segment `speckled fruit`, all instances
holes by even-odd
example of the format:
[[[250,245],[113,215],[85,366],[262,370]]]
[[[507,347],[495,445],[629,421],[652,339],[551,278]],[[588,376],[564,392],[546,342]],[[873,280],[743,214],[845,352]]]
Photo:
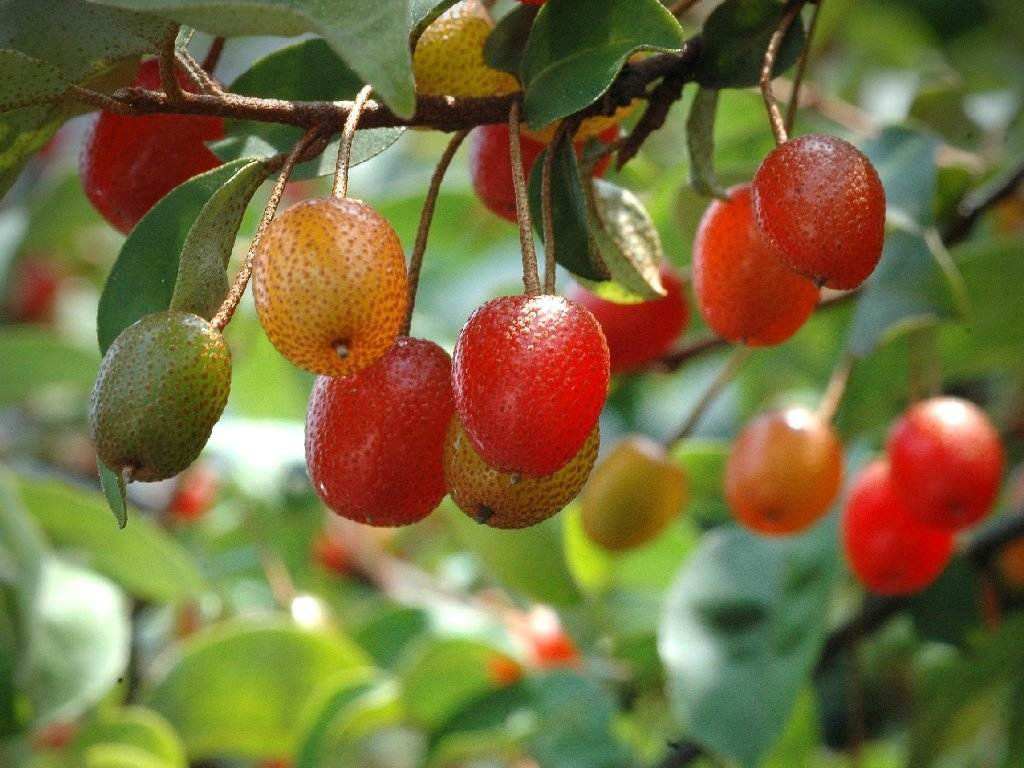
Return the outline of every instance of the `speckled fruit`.
[[[391,225],[369,205],[358,200],[330,198],[304,201],[291,207],[271,223],[257,248],[253,267],[253,293],[261,324],[277,349],[297,366],[321,375],[347,376],[377,361],[397,338],[408,308],[406,269],[400,240]]]
[[[168,478],[184,470],[200,453],[225,406],[230,385],[231,357],[223,336],[205,320],[189,313],[168,311],[146,316],[121,332],[108,349],[101,364],[90,402],[90,426],[99,456],[108,467],[117,470],[130,467],[132,480],[154,481]]]
[[[581,496],[582,521],[584,530],[591,540],[608,550],[623,551],[642,546],[657,537],[680,513],[688,499],[688,482],[682,468],[668,457],[662,447],[648,438],[635,435],[622,440],[595,469]]]
[[[922,590],[938,578],[951,557],[953,545],[952,532],[924,525],[911,513],[892,487],[888,463],[877,459],[863,469],[854,482],[846,503],[843,519],[843,542],[847,559],[855,575],[870,591],[883,595],[911,594]]]
[[[470,169],[473,186],[478,197],[489,210],[513,223],[517,220],[512,168],[510,158],[510,136],[507,124],[495,124],[477,127],[469,135]],[[522,135],[520,143],[524,174],[528,179],[538,157],[545,148],[544,144]],[[603,176],[610,163],[610,156],[605,156],[594,166],[593,176]],[[605,143],[613,141],[618,136],[618,126],[613,126],[599,138]],[[581,156],[584,146],[582,142],[576,145],[577,156]]]
[[[951,397],[935,397],[912,406],[893,426],[887,443],[893,486],[912,512],[926,524],[958,530],[976,523],[990,511],[998,494],[1004,463],[1004,454],[999,434],[981,409],[968,401]]]
[[[471,518],[490,527],[508,529],[528,527],[543,521],[557,513],[579,493],[592,469],[599,447],[599,428],[594,426],[582,447],[570,461],[554,473],[543,477],[533,477],[497,470],[487,465],[477,452],[458,420],[454,417],[449,425],[444,451],[444,466],[445,478],[452,500]]]
[[[786,142],[767,154],[753,180],[753,201],[757,222],[769,241],[792,269],[822,285],[837,289],[852,289],[864,281],[880,260],[883,245],[886,206],[884,190],[877,173],[868,158],[850,143],[830,135],[810,134]]]
[[[345,518],[372,525],[395,526],[416,522],[431,512],[445,495],[442,455],[446,431],[453,412],[450,359],[447,353],[431,341],[401,337],[377,363],[351,376],[342,378],[318,377],[310,397],[306,423],[306,460],[312,484],[327,506]]]
[[[781,343],[793,335],[812,313],[818,301],[819,291],[812,282],[794,273],[784,265],[778,252],[765,241],[754,220],[749,184],[730,188],[727,200],[716,200],[709,206],[700,223],[694,244],[692,269],[695,292],[702,315],[712,329],[728,340],[754,346],[768,346]]]
[[[453,371],[456,411],[477,452],[488,465],[502,471],[538,476],[550,475],[575,457],[593,430],[606,398],[609,381],[609,356],[602,330],[589,310],[560,296],[500,296],[477,309],[463,328],[455,348]]]
[[[683,289],[684,284],[677,271],[664,264],[660,270],[661,281],[666,291],[666,296],[653,300],[626,304],[614,302],[594,294],[576,283],[571,283],[566,291],[567,297],[588,308],[599,322],[606,337],[610,354],[610,369],[613,374],[633,371],[641,368],[667,353],[688,325],[689,311]]]
[[[586,118],[582,121],[573,138],[575,142],[584,143],[589,139],[599,137],[606,141],[605,137],[609,132],[614,131],[616,139],[621,124],[636,108],[640,104],[640,100],[634,100],[630,104],[617,108],[612,116],[595,116]],[[558,121],[554,121],[540,130],[531,130],[526,124],[522,128],[522,136],[544,144],[552,141],[558,126]]]
[[[126,234],[163,197],[175,187],[194,176],[218,166],[221,162],[204,143],[224,136],[224,126],[222,118],[170,114],[131,116],[102,112],[96,120],[84,145],[80,163],[80,174],[86,194],[96,209],[117,229]],[[157,90],[161,88],[158,63],[152,60],[142,63],[133,85]],[[179,82],[184,89],[192,90],[191,82],[178,72]]]
[[[737,520],[752,531],[769,535],[785,535],[803,531],[824,515],[836,498],[842,480],[842,446],[831,425],[806,408],[792,407],[759,415],[743,429],[734,444],[727,463],[724,484],[727,500]]]
[[[478,0],[462,0],[442,14],[425,29],[417,42],[413,56],[413,68],[417,92],[422,95],[465,97],[484,97],[505,95],[520,90],[519,82],[511,74],[489,67],[484,60],[484,45],[494,26],[490,16]]]

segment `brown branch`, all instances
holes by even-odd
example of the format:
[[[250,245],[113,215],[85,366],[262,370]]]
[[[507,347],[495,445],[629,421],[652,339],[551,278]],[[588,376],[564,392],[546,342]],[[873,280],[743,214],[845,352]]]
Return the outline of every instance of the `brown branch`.
[[[177,103],[181,101],[183,92],[177,79],[176,69],[177,65],[176,44],[178,29],[178,25],[173,25],[168,31],[161,45],[158,62],[161,85],[169,103]]]
[[[202,69],[209,74],[212,75],[219,62],[224,49],[225,42],[225,38],[219,36],[214,38],[202,63]]]
[[[777,144],[782,144],[789,138],[784,119],[772,89],[772,82],[777,55],[787,32],[804,5],[805,0],[794,0],[785,12],[771,38],[764,57],[759,83],[768,113],[770,125]]]
[[[942,239],[948,247],[964,240],[983,213],[1014,194],[1024,182],[1024,159],[1020,159],[1008,172],[992,184],[973,191],[965,196],[957,207],[955,218],[948,224]]]
[[[689,436],[699,423],[707,411],[717,398],[735,377],[744,363],[750,356],[753,351],[750,347],[736,346],[719,371],[709,384],[700,398],[684,422],[677,430],[664,440],[664,446],[668,448]]]
[[[522,257],[524,292],[528,295],[540,294],[540,283],[528,200],[522,160],[520,125],[520,104],[514,101],[508,115],[510,158],[515,199],[515,204]]]

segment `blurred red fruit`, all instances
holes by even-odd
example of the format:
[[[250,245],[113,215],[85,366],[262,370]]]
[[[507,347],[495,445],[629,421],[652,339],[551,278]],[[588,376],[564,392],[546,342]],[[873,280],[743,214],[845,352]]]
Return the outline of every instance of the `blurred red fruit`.
[[[198,463],[179,476],[175,491],[168,506],[168,513],[174,519],[180,522],[194,522],[203,516],[214,504],[219,487],[219,479],[213,469]]]
[[[11,322],[32,323],[47,323],[53,321],[61,282],[60,273],[48,262],[32,256],[21,260],[13,266],[6,298],[6,313]]]

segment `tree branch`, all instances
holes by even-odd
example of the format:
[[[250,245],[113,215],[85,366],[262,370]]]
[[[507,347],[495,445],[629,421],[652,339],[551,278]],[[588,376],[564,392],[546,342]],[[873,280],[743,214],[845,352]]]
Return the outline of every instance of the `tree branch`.
[[[965,239],[982,214],[1013,194],[1024,182],[1024,159],[1020,159],[1008,172],[992,184],[973,191],[963,198],[957,208],[955,217],[946,228],[943,239],[947,245],[953,245]]]

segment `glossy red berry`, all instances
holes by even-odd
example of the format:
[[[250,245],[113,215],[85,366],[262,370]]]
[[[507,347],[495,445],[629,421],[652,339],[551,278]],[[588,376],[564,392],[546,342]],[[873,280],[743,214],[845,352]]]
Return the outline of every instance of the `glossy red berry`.
[[[689,310],[683,290],[684,283],[677,272],[670,266],[663,265],[659,273],[666,292],[664,298],[628,304],[614,302],[592,293],[576,283],[571,283],[566,292],[567,297],[589,309],[601,325],[609,347],[611,373],[616,374],[640,369],[668,352],[687,326],[689,319]]]
[[[204,143],[224,136],[224,124],[221,118],[166,114],[129,116],[103,112],[98,117],[84,146],[80,173],[87,196],[98,211],[116,228],[126,233],[164,196],[175,187],[192,177],[218,166],[221,162]],[[142,63],[133,85],[160,90],[159,68],[155,59]],[[194,87],[179,71],[179,84],[188,91]]]
[[[913,405],[893,426],[887,443],[893,486],[915,516],[927,524],[957,530],[974,524],[990,511],[998,495],[1004,462],[1004,453],[998,432],[981,409],[967,401],[952,397],[936,397]]]
[[[536,476],[552,475],[577,454],[594,427],[607,395],[609,379],[609,351],[598,322],[586,308],[557,295],[499,297],[478,308],[464,326],[455,348],[453,368],[455,407],[465,431],[479,456],[493,469]]]
[[[494,124],[476,127],[469,136],[471,178],[475,192],[483,204],[494,213],[512,222],[516,221],[515,197],[510,156],[510,136],[507,124]],[[528,180],[537,158],[545,148],[545,144],[523,135],[520,143],[524,174]],[[599,135],[598,140],[608,144],[618,137],[619,128],[614,124]],[[594,169],[594,176],[603,176],[610,163],[610,155],[599,160]],[[585,141],[576,144],[577,156],[581,155]]]
[[[376,363],[344,378],[318,377],[311,394],[306,421],[306,460],[313,486],[330,509],[342,516],[368,525],[395,526],[416,522],[431,512],[445,495],[442,459],[444,437],[453,412],[451,385],[451,362],[446,352],[430,341],[401,337]]]
[[[898,595],[916,593],[928,586],[941,574],[952,554],[953,538],[950,531],[925,525],[912,514],[892,486],[889,467],[885,461],[876,460],[863,469],[854,482],[846,503],[843,520],[843,540],[847,559],[855,575],[870,591],[883,595]]]
[[[768,240],[792,269],[822,285],[837,289],[851,289],[863,282],[876,266],[882,254],[886,206],[885,193],[877,173],[868,158],[850,143],[836,137],[822,134],[810,134],[785,142],[767,155],[753,179],[753,202],[757,221]]]
[[[692,269],[695,292],[702,315],[712,329],[727,340],[754,346],[768,346],[781,343],[793,335],[812,313],[818,301],[819,291],[812,282],[794,273],[784,265],[778,252],[768,244],[756,225],[753,214],[750,185],[746,184],[730,188],[727,200],[716,200],[707,209],[700,223],[694,243]]]

